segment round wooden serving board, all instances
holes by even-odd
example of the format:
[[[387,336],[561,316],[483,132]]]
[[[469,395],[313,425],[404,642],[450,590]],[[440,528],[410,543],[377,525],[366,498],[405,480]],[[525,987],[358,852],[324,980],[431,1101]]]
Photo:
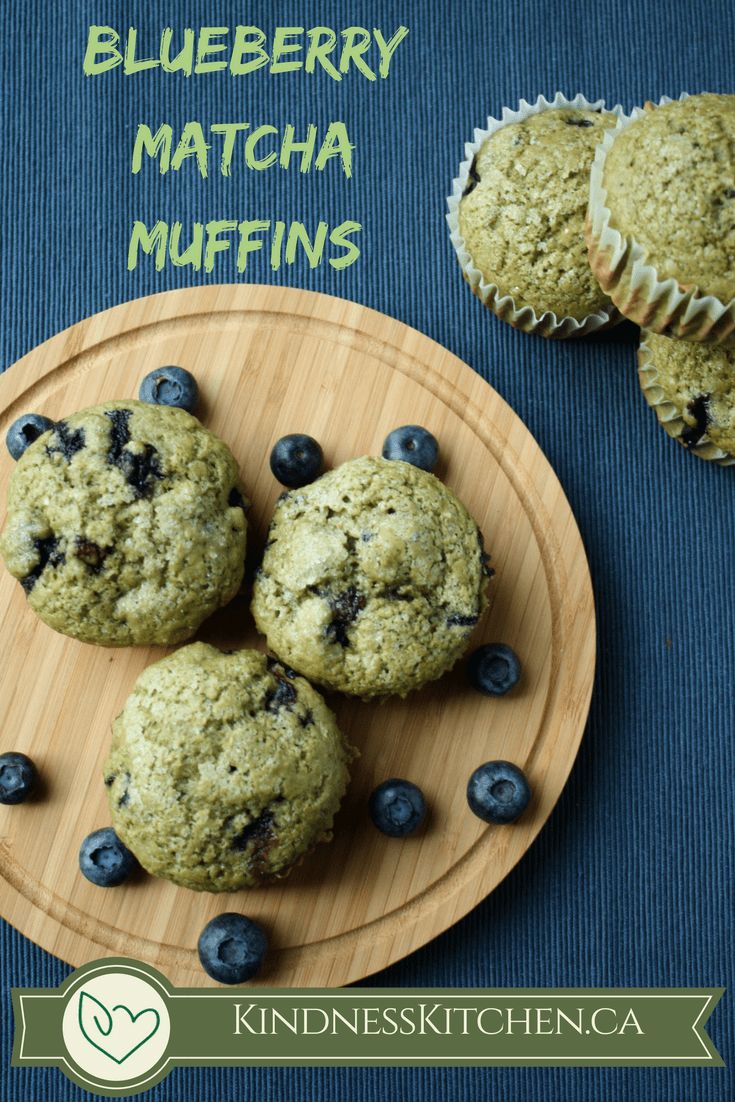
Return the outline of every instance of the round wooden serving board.
[[[200,894],[148,876],[107,891],[89,884],[78,871],[77,852],[85,834],[110,822],[102,772],[112,724],[142,669],[167,653],[163,648],[101,649],[55,634],[28,610],[21,586],[0,566],[0,750],[22,750],[36,761],[45,783],[41,794],[21,806],[0,806],[1,914],[34,942],[73,965],[109,955],[125,955],[152,963],[178,985],[211,984],[197,961],[196,942],[205,923],[220,911],[241,910],[261,922],[269,932],[272,950],[257,983],[285,986],[339,986],[366,976],[416,949],[463,916],[496,886],[522,856],[548,817],[571,770],[586,720],[593,679],[595,647],[594,605],[586,558],[573,515],[555,474],[525,426],[491,387],[447,350],[399,322],[350,302],[300,290],[236,285],[167,292],[123,305],[89,318],[36,348],[0,379],[0,435],[21,412],[36,411],[56,419],[97,402],[136,396],[141,377],[158,366],[177,363],[195,373],[202,395],[199,418],[231,445],[252,502],[249,542],[260,549],[279,487],[267,462],[276,438],[300,430],[319,438],[329,467],[363,454],[379,454],[386,433],[405,422],[426,425],[441,442],[440,476],[454,489],[480,524],[492,559],[491,604],[471,642],[503,641],[515,648],[523,663],[523,682],[505,698],[487,699],[466,684],[463,662],[445,678],[406,699],[371,704],[330,696],[343,730],[361,752],[329,846],[321,845],[284,881],[261,889],[223,895]],[[527,771],[534,791],[533,804],[515,825],[487,826],[470,813],[464,793],[474,767],[496,757],[510,759]],[[432,811],[427,829],[405,841],[386,838],[370,824],[365,805],[374,785],[393,775],[408,778],[422,786]],[[222,646],[261,646],[243,597],[205,623],[199,637]],[[0,517],[13,464],[3,446],[0,461]]]

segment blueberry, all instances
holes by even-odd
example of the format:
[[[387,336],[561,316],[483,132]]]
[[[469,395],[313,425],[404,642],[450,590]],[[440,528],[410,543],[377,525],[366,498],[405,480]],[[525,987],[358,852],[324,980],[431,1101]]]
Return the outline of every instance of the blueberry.
[[[527,807],[531,797],[531,789],[523,772],[515,765],[507,761],[500,760],[485,763],[477,768],[470,777],[467,787],[467,799],[472,812],[487,823],[509,823],[515,821]]]
[[[32,413],[20,415],[10,426],[6,436],[6,444],[12,458],[17,461],[28,447],[44,433],[54,428],[56,424],[51,420],[41,415]]]
[[[37,771],[33,762],[23,753],[10,751],[0,754],[0,804],[17,804],[23,802],[31,793],[37,781]]]
[[[438,443],[435,437],[426,429],[417,425],[407,425],[393,430],[386,438],[383,445],[382,454],[385,459],[392,460],[402,460],[429,472],[433,471],[437,463],[438,457]]]
[[[81,872],[90,881],[100,887],[112,887],[120,884],[131,876],[139,867],[137,860],[119,838],[112,827],[97,829],[87,836],[82,843],[79,853],[79,864]]]
[[[421,790],[414,784],[404,779],[392,778],[375,788],[369,799],[369,812],[375,826],[382,832],[392,837],[403,837],[416,831],[425,820],[427,809],[425,798]]]
[[[473,687],[489,696],[498,696],[506,694],[517,684],[521,675],[521,665],[519,659],[511,648],[503,644],[485,644],[474,651],[470,657],[467,669],[468,676]]]
[[[270,467],[275,478],[284,485],[290,488],[299,488],[313,481],[321,472],[323,461],[323,452],[318,442],[310,436],[302,434],[292,434],[280,438],[273,447],[270,457]]]
[[[268,947],[266,934],[260,926],[245,916],[231,911],[214,917],[204,928],[198,940],[198,952],[200,961],[204,969],[213,979],[225,984],[240,984],[252,978],[260,969]]]
[[[141,401],[157,405],[178,407],[193,413],[198,401],[198,387],[194,376],[185,369],[175,366],[166,366],[155,370],[146,375],[139,388],[139,397]]]

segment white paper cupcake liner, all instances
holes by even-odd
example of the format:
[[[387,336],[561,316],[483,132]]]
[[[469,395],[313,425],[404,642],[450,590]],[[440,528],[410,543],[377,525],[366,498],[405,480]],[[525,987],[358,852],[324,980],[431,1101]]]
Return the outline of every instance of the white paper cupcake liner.
[[[735,465],[735,457],[718,446],[705,433],[696,444],[684,445],[681,439],[682,435],[688,427],[676,405],[668,399],[659,382],[658,371],[653,362],[651,350],[646,342],[646,330],[641,332],[641,338],[638,350],[638,375],[641,388],[646,401],[654,411],[661,425],[670,436],[692,453],[705,460],[717,463],[723,466]]]
[[[660,279],[654,266],[645,262],[643,248],[630,235],[624,235],[611,224],[611,212],[607,204],[607,191],[603,185],[604,166],[608,152],[621,130],[644,114],[646,108],[634,108],[629,116],[621,116],[616,126],[606,132],[596,152],[590,178],[590,195],[586,231],[591,266],[598,280],[623,315],[640,325],[655,332],[692,341],[731,344],[735,343],[735,299],[726,303],[714,296],[702,294],[696,289],[684,290],[673,277]],[[672,102],[670,97],[662,96],[657,107]],[[688,93],[682,93],[679,99],[688,99]]]
[[[472,142],[465,144],[465,160],[461,163],[458,176],[453,182],[452,194],[447,198],[449,212],[446,216],[452,241],[465,279],[476,296],[502,320],[517,328],[546,337],[559,339],[584,335],[607,327],[621,320],[619,313],[612,305],[578,320],[569,316],[557,316],[552,310],[539,314],[530,306],[517,307],[511,295],[503,293],[497,285],[486,281],[478,268],[474,264],[459,229],[459,205],[466,186],[474,157],[488,137],[504,126],[521,121],[531,115],[552,109],[571,108],[608,111],[623,118],[622,108],[618,105],[608,108],[603,100],[589,101],[580,93],[570,100],[558,91],[551,101],[540,95],[533,105],[521,98],[516,111],[503,106],[501,119],[488,117],[485,129],[475,128]]]

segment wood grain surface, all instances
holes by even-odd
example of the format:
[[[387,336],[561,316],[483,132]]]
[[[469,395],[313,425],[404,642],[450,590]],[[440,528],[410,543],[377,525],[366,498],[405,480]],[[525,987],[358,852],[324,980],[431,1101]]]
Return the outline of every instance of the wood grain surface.
[[[260,548],[279,487],[267,462],[273,441],[287,432],[306,431],[322,442],[328,467],[363,454],[379,454],[385,435],[396,426],[415,421],[428,427],[441,443],[439,474],[464,501],[482,528],[495,571],[489,607],[470,644],[501,640],[515,647],[524,664],[523,682],[506,698],[488,699],[467,686],[463,663],[439,682],[407,698],[375,705],[329,696],[344,731],[362,751],[330,845],[322,845],[278,885],[224,895],[199,894],[147,876],[116,889],[95,888],[78,873],[77,852],[85,834],[110,822],[101,770],[112,724],[143,667],[167,653],[163,648],[99,649],[53,633],[27,608],[22,588],[0,567],[0,750],[22,750],[35,760],[43,776],[43,791],[27,804],[0,807],[0,912],[27,937],[74,966],[108,955],[126,955],[152,963],[180,986],[212,984],[199,966],[195,943],[204,924],[222,910],[241,910],[265,925],[272,949],[256,983],[285,986],[338,986],[371,974],[417,948],[463,916],[496,886],[526,851],[554,806],[574,762],[586,719],[592,686],[595,650],[594,604],[585,554],[574,519],[556,476],[526,427],[486,382],[446,350],[405,325],[353,303],[292,288],[229,285],[168,292],[123,305],[89,318],[34,349],[0,379],[0,434],[21,412],[38,411],[54,419],[103,400],[136,396],[141,378],[155,367],[177,363],[196,374],[203,397],[198,416],[232,447],[252,501],[250,544]],[[526,769],[535,792],[532,806],[513,826],[487,826],[470,813],[464,796],[468,777],[476,765],[493,758],[508,758]],[[373,786],[391,776],[407,777],[422,787],[432,808],[428,827],[416,837],[396,841],[378,833],[367,818],[366,801]],[[244,597],[206,622],[198,637],[225,646],[261,646]],[[0,517],[4,523],[6,490],[13,463],[4,448],[0,463]]]

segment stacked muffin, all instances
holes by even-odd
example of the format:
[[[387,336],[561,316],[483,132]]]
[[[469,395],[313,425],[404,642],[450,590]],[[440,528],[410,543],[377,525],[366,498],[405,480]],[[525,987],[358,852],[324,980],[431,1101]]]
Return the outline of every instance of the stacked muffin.
[[[697,455],[726,464],[735,463],[735,95],[702,94],[635,109],[628,117],[615,107],[611,113],[578,97],[522,105],[476,133],[449,200],[451,234],[466,280],[480,299],[504,320],[527,331],[550,337],[581,336],[626,317],[643,327],[639,352],[639,377],[644,394],[667,432]]]
[[[644,395],[668,433],[700,457],[726,464],[735,463],[735,95],[701,94],[637,110],[600,144],[593,166],[587,232],[592,267],[602,286],[625,315],[643,327],[638,358],[639,376]]]
[[[602,100],[591,102],[579,95],[570,100],[558,93],[551,102],[540,96],[533,106],[522,100],[517,110],[504,109],[501,119],[489,118],[485,129],[476,131],[448,201],[451,236],[466,280],[478,298],[504,321],[525,331],[554,338],[584,335],[619,321],[619,314],[590,269],[584,237],[591,165],[600,140],[622,115],[620,107],[607,110]]]

